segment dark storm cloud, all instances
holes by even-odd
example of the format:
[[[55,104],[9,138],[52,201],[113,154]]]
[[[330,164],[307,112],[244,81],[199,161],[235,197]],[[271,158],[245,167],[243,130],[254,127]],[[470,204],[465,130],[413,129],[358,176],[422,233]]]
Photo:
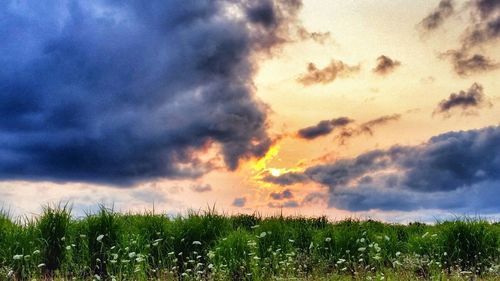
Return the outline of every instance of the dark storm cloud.
[[[281,192],[272,192],[270,195],[271,198],[275,200],[278,200],[289,199],[293,198],[293,193],[288,189],[285,190]]]
[[[475,186],[465,189],[461,189],[449,192],[423,193],[410,192],[406,190],[381,188],[374,186],[362,186],[355,188],[341,188],[327,196],[328,206],[353,211],[367,211],[371,210],[396,211],[410,211],[430,209],[439,209],[462,213],[479,212],[483,214],[500,212],[500,208],[497,203],[500,198],[497,187],[500,182],[486,183],[481,186]]]
[[[307,72],[297,79],[298,82],[306,86],[314,84],[326,84],[332,82],[336,79],[340,77],[347,77],[355,73],[359,72],[360,66],[358,65],[354,66],[350,66],[339,60],[332,60],[329,65],[321,69],[320,69],[313,63],[309,63],[307,68]]]
[[[379,75],[386,75],[392,72],[398,67],[401,65],[401,62],[392,59],[384,55],[382,55],[377,58],[377,63],[376,67],[372,69],[372,72]]]
[[[360,178],[372,172],[385,169],[393,163],[385,151],[380,150],[376,150],[361,155],[353,159],[349,159],[339,160],[331,164],[327,164],[310,167],[304,173],[309,178],[314,181],[333,188],[339,186],[345,185],[356,179]]]
[[[355,158],[340,160],[330,163],[309,167],[300,175],[328,187],[328,198],[329,206],[343,209],[356,210],[380,209],[387,210],[411,210],[423,208],[433,208],[451,210],[459,210],[473,207],[480,211],[500,210],[496,204],[500,198],[498,191],[500,180],[500,127],[488,127],[483,129],[445,133],[434,137],[422,145],[414,146],[394,146],[386,150],[376,150],[365,153]],[[372,179],[368,181],[364,180],[368,175]],[[288,176],[285,174],[277,178]]]
[[[217,1],[127,1],[67,1],[34,2],[24,6],[15,1],[3,1],[0,10],[2,42],[0,46],[0,116],[0,178],[63,181],[83,181],[126,185],[154,178],[194,178],[204,173],[212,167],[198,158],[196,153],[214,143],[219,144],[227,167],[234,170],[242,159],[263,156],[272,143],[266,131],[266,107],[254,97],[251,79],[255,71],[253,55],[259,52],[269,53],[277,46],[293,39],[292,31],[302,29],[296,20],[302,2],[293,0],[271,1],[241,1],[221,0]],[[226,9],[238,10],[247,17],[233,17]]]
[[[481,73],[489,71],[494,70],[500,67],[500,64],[485,56],[480,54],[476,54],[469,56],[465,50],[450,50],[440,55],[441,58],[446,58],[452,63],[454,70],[458,75],[463,76],[467,76],[472,74]]]
[[[453,14],[454,10],[454,5],[453,1],[449,0],[440,0],[438,7],[422,20],[419,25],[423,30],[425,32],[431,31],[436,29],[442,25],[445,19],[449,17]]]
[[[457,93],[452,93],[448,98],[443,100],[438,104],[438,108],[434,112],[434,114],[441,114],[439,113],[449,114],[451,110],[456,109],[456,108],[461,109],[463,113],[466,113],[486,105],[491,105],[487,99],[484,93],[483,88],[480,84],[475,83],[466,91],[461,90],[461,91]]]
[[[370,120],[355,127],[349,127],[342,130],[336,137],[336,138],[341,144],[345,144],[348,139],[361,135],[367,134],[371,136],[374,135],[374,128],[379,126],[384,125],[390,122],[397,121],[401,119],[401,114],[394,114],[390,115],[386,115]]]
[[[297,136],[300,138],[311,140],[321,136],[327,135],[331,133],[334,129],[339,127],[343,127],[355,121],[346,117],[341,117],[330,120],[322,120],[317,124],[313,126],[308,127],[301,129],[297,132]]]
[[[245,206],[247,201],[246,197],[238,197],[240,198],[235,198],[233,201],[232,205],[236,207],[243,207]]]

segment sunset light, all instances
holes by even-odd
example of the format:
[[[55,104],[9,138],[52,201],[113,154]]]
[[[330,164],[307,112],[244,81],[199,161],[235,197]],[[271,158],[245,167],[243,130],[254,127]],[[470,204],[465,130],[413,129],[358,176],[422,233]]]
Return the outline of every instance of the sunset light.
[[[455,214],[477,214],[499,219],[499,168],[500,134],[498,107],[500,101],[499,66],[500,57],[498,21],[500,8],[496,0],[370,1],[259,0],[255,1],[123,1],[54,1],[35,3],[8,0],[2,5],[0,27],[1,32],[0,113],[0,203],[17,215],[38,213],[44,203],[71,202],[75,215],[96,209],[101,202],[121,210],[154,210],[177,215],[210,205],[229,213],[273,214],[278,210],[285,214],[324,215],[330,218],[359,217],[401,222],[414,219],[429,221]]]

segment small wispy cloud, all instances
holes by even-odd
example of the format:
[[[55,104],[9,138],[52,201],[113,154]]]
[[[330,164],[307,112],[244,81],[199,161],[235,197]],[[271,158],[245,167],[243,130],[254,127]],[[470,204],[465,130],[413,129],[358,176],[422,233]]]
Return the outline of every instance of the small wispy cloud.
[[[401,62],[396,60],[394,60],[387,56],[383,55],[382,55],[377,58],[377,62],[376,66],[372,70],[373,73],[380,75],[386,75],[394,71],[397,67],[401,66]]]
[[[232,205],[236,207],[243,207],[245,206],[247,202],[247,198],[245,197],[239,197],[234,199]]]
[[[294,197],[292,191],[288,189],[287,189],[280,192],[274,192],[270,193],[270,198],[274,199],[275,200],[291,199]]]
[[[333,60],[325,67],[320,69],[313,63],[309,63],[307,67],[307,72],[298,78],[297,81],[302,84],[306,86],[317,84],[327,84],[332,82],[338,78],[348,77],[360,71],[360,65],[355,65],[351,66],[339,60]]]
[[[421,28],[423,32],[429,32],[434,30],[440,27],[448,17],[454,14],[454,2],[451,0],[441,0],[436,8],[419,23],[419,27]]]
[[[483,107],[492,105],[484,93],[483,86],[475,82],[467,91],[462,90],[457,93],[452,93],[447,99],[443,99],[433,113],[433,115],[438,114],[443,114],[449,118],[451,112],[456,109],[460,109],[461,113],[466,115],[475,113],[477,109]]]
[[[300,138],[310,140],[323,136],[330,134],[334,129],[346,126],[347,125],[355,121],[347,117],[340,117],[335,119],[327,120],[323,120],[319,122],[315,125],[300,129],[297,133],[297,136]]]
[[[401,114],[394,114],[390,115],[385,115],[368,121],[360,124],[358,126],[350,127],[343,128],[335,137],[341,144],[345,144],[348,139],[359,136],[364,134],[372,136],[376,127],[384,125],[388,123],[400,120],[402,116]]]
[[[209,184],[194,184],[196,185],[191,185],[190,189],[195,192],[200,193],[202,193],[212,191],[212,186]]]

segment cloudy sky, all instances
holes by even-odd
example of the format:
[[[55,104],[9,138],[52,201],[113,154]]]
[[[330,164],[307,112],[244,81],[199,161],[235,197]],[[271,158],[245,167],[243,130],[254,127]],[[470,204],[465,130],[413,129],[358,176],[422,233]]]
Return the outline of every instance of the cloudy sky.
[[[14,214],[37,214],[44,203],[71,202],[75,216],[94,209],[100,202],[121,211],[152,210],[173,214],[215,206],[226,213],[246,213],[306,215],[326,215],[335,220],[348,216],[392,221],[431,220],[464,214],[500,219],[500,68],[500,0],[394,1],[250,0],[149,1],[2,1],[0,9],[0,187],[0,205]]]

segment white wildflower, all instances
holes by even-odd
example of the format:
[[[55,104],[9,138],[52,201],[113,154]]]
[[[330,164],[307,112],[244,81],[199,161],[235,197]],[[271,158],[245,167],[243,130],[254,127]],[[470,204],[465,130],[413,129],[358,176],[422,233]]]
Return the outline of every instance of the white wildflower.
[[[104,235],[100,234],[102,235],[97,236],[96,240],[99,242],[101,242],[104,237]]]

